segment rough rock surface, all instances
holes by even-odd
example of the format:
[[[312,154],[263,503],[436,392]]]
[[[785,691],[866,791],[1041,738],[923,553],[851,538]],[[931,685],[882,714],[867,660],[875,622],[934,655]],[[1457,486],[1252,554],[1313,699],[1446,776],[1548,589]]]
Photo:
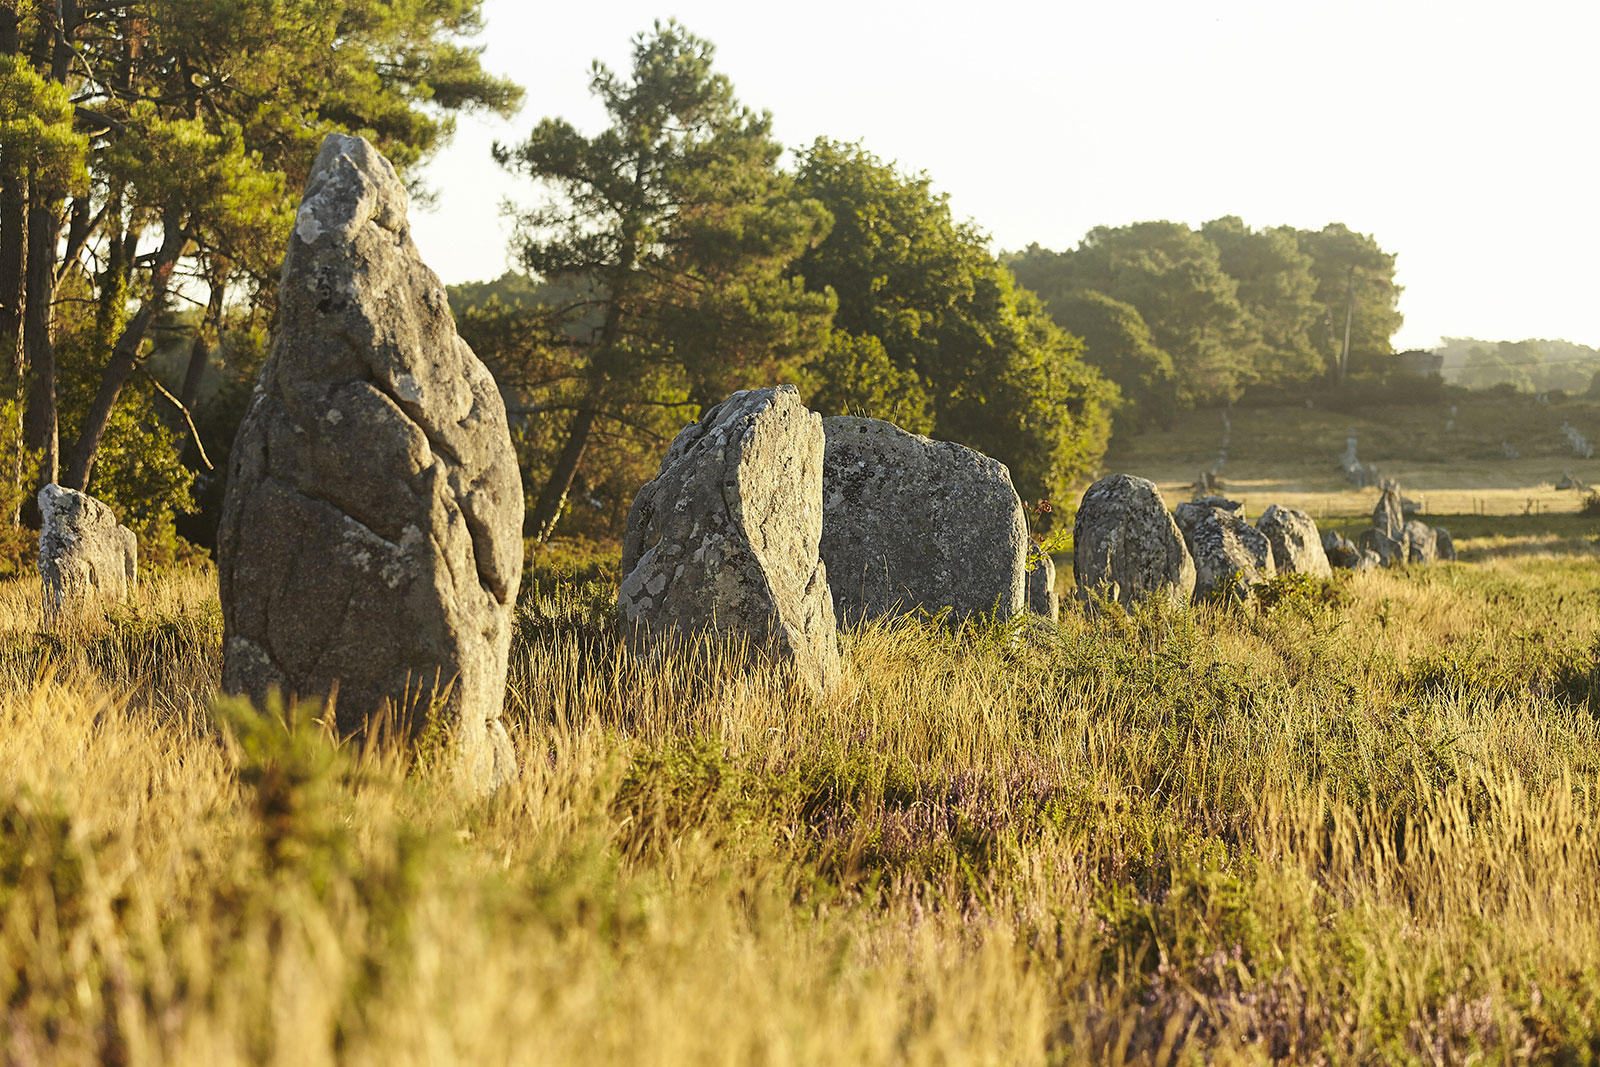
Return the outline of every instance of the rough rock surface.
[[[793,385],[734,393],[676,436],[655,478],[640,489],[629,510],[617,607],[637,636],[714,633],[747,640],[795,667],[799,678],[821,691],[838,678],[839,658],[833,600],[819,546],[823,533],[823,430],[821,418],[804,407]]]
[[[1055,576],[1055,565],[1049,554],[1041,551],[1037,559],[1027,572],[1027,587],[1028,609],[1031,613],[1055,621],[1059,614],[1059,600],[1054,590]]]
[[[1453,562],[1457,560],[1457,555],[1453,543],[1453,538],[1450,532],[1443,528],[1434,527],[1437,556],[1439,561],[1449,561]]]
[[[1432,564],[1438,560],[1438,552],[1436,534],[1433,528],[1418,520],[1410,520],[1405,525],[1403,531],[1407,562],[1421,564]]]
[[[119,522],[111,508],[95,497],[51,483],[43,487],[37,496],[42,518],[39,547],[38,568],[42,579],[44,612],[47,620],[78,610],[95,601],[125,602],[135,585],[137,574],[137,537]]]
[[[1360,551],[1355,544],[1335,531],[1329,531],[1322,537],[1322,545],[1325,555],[1331,566],[1346,569],[1354,569],[1360,557]]]
[[[1099,592],[1128,608],[1154,594],[1186,602],[1194,592],[1197,570],[1182,536],[1154,483],[1145,479],[1119,473],[1097,481],[1084,493],[1074,524],[1074,575],[1079,597]]]
[[[1402,538],[1405,522],[1403,500],[1398,489],[1386,486],[1381,492],[1380,497],[1374,510],[1372,519],[1374,528],[1391,540],[1399,542]]]
[[[1242,502],[1233,500],[1219,495],[1212,494],[1196,497],[1192,503],[1218,508],[1231,512],[1237,512],[1243,507]]]
[[[443,285],[417,254],[406,218],[408,195],[391,165],[364,139],[333,134],[322,144],[299,207],[280,282],[280,331],[256,384],[236,439],[219,533],[219,571],[224,624],[223,687],[260,701],[270,692],[315,699],[336,691],[336,724],[346,735],[362,732],[378,716],[412,737],[436,725],[452,732],[471,786],[491,789],[517,773],[501,721],[513,607],[521,575],[523,496],[501,397],[488,371],[456,333]]]
[[[1246,597],[1253,586],[1276,574],[1271,545],[1266,536],[1250,525],[1236,512],[1200,504],[1184,503],[1176,508],[1176,521],[1193,560],[1196,572],[1194,599],[1198,601],[1221,596]]]
[[[1255,525],[1271,544],[1274,565],[1279,573],[1303,573],[1315,577],[1326,578],[1331,576],[1331,566],[1314,521],[1307,513],[1301,510],[1272,505],[1265,510]]]
[[[1404,526],[1402,524],[1394,537],[1375,527],[1362,531],[1357,540],[1358,547],[1364,553],[1369,553],[1376,557],[1382,566],[1390,566],[1406,562],[1409,554],[1405,540]]]
[[[1027,528],[1021,503],[1004,464],[962,445],[931,440],[877,419],[843,416],[825,418],[826,452],[824,472],[822,557],[826,562],[840,621],[845,624],[920,608],[933,613],[950,608],[952,621],[990,612],[1005,619],[1026,609]]]

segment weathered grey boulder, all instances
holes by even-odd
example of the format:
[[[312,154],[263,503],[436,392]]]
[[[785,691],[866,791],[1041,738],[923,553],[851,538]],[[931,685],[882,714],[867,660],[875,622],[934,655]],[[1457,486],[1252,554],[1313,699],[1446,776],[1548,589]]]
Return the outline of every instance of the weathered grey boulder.
[[[1434,527],[1437,556],[1439,561],[1449,561],[1453,562],[1457,560],[1457,555],[1453,543],[1451,532],[1443,528]]]
[[[1436,562],[1438,557],[1436,534],[1433,528],[1418,520],[1410,520],[1405,525],[1403,532],[1406,551],[1407,562],[1427,565]]]
[[[1243,507],[1242,502],[1229,499],[1220,495],[1210,494],[1196,497],[1193,503],[1214,507],[1231,512],[1237,512]]]
[[[1346,569],[1355,569],[1360,558],[1361,553],[1355,544],[1335,531],[1328,531],[1323,537],[1321,542],[1326,558],[1331,566]]]
[[[390,164],[364,139],[333,134],[324,141],[304,190],[279,283],[280,329],[237,434],[219,532],[218,561],[224,625],[223,687],[261,701],[274,689],[286,697],[321,698],[334,693],[337,728],[355,735],[382,717],[404,737],[440,727],[456,739],[471,786],[488,789],[516,775],[510,743],[501,724],[512,616],[522,566],[522,489],[500,394],[488,371],[456,333],[443,285],[417,254],[407,223],[407,192]]]
[[[1194,592],[1197,571],[1183,538],[1153,481],[1118,473],[1097,481],[1084,494],[1074,522],[1074,576],[1080,599],[1098,593],[1128,608],[1150,596],[1163,596],[1186,602]]]
[[[1393,536],[1376,527],[1362,531],[1357,540],[1358,549],[1377,558],[1381,566],[1391,566],[1407,562],[1409,554],[1405,539],[1403,524]]]
[[[47,622],[74,613],[96,602],[126,602],[137,581],[137,537],[119,522],[111,508],[95,497],[51,483],[43,487],[37,496],[42,518],[39,547],[38,568],[42,579],[44,612]]]
[[[1059,600],[1054,590],[1055,566],[1049,554],[1041,551],[1027,573],[1027,587],[1028,609],[1031,613],[1055,621],[1059,614]]]
[[[1321,578],[1331,577],[1330,562],[1321,542],[1315,522],[1307,513],[1301,510],[1272,505],[1265,510],[1255,525],[1271,544],[1273,561],[1278,573],[1302,573]]]
[[[823,480],[823,533],[821,547],[841,624],[922,609],[934,614],[948,608],[952,622],[983,613],[1006,619],[1026,608],[1027,527],[1021,503],[1004,464],[960,444],[930,440],[877,419],[841,416],[825,418],[826,452]]]
[[[1253,587],[1276,574],[1271,546],[1267,538],[1235,512],[1202,504],[1184,503],[1177,506],[1175,518],[1194,563],[1196,574],[1195,601],[1227,596],[1245,599]]]
[[[823,534],[823,429],[820,417],[803,406],[793,385],[734,393],[676,436],[655,478],[640,489],[629,510],[617,607],[637,640],[667,634],[717,634],[744,640],[793,666],[799,679],[822,691],[839,676],[839,660],[834,604],[819,547]]]
[[[1373,513],[1373,528],[1397,543],[1401,539],[1406,520],[1404,514],[1403,501],[1398,489],[1387,485],[1381,491],[1379,499]]]

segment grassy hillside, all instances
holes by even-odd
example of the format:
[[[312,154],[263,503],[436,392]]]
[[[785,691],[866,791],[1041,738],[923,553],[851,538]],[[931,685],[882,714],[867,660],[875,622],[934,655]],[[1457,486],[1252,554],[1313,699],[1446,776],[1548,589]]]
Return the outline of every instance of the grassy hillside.
[[[1560,428],[1565,421],[1575,427],[1600,451],[1600,404],[1576,398],[1542,406],[1532,395],[1454,391],[1443,403],[1371,405],[1347,412],[1313,407],[1234,408],[1229,414],[1228,459],[1221,476],[1231,496],[1244,497],[1250,512],[1275,502],[1304,508],[1317,517],[1348,515],[1371,510],[1373,491],[1357,491],[1345,481],[1340,465],[1349,433],[1357,435],[1359,458],[1400,479],[1409,494],[1426,498],[1429,510],[1438,513],[1519,514],[1533,508],[1555,512],[1576,510],[1581,494],[1554,490],[1565,470],[1586,483],[1600,482],[1600,458],[1585,460],[1573,454]],[[1172,428],[1114,440],[1103,469],[1140,475],[1156,481],[1172,501],[1189,498],[1187,487],[1216,460],[1225,432],[1221,410],[1182,413]],[[1520,452],[1520,458],[1507,459],[1504,444]]]
[[[1068,615],[1059,630],[1011,626],[947,634],[904,621],[848,636],[846,684],[823,703],[707,649],[640,661],[613,640],[607,586],[544,588],[523,607],[508,705],[527,778],[507,794],[476,803],[456,795],[436,759],[337,750],[303,708],[290,724],[214,698],[220,626],[208,574],[163,578],[134,607],[68,635],[38,633],[32,583],[0,587],[0,1062],[19,1063],[1006,1064],[1306,1060],[1382,1062],[1577,1061],[1593,1055],[1600,1016],[1600,577],[1591,537],[1542,517],[1459,540],[1471,563],[1276,586],[1257,607]]]

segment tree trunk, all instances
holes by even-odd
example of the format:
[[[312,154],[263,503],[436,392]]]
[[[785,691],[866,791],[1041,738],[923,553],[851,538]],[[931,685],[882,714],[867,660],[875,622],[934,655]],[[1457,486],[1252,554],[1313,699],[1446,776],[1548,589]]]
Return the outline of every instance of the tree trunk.
[[[56,371],[51,319],[55,290],[55,263],[58,239],[62,221],[59,211],[61,201],[40,189],[30,189],[30,206],[28,216],[28,241],[25,282],[24,350],[29,382],[29,391],[25,421],[25,440],[28,448],[41,456],[37,488],[56,481],[59,473],[59,452]]]
[[[26,214],[25,169],[23,160],[13,157],[0,159],[0,225],[0,372],[9,371],[19,382],[22,364],[21,339],[25,293],[23,276],[26,244]],[[15,55],[20,51],[19,18],[15,0],[0,1],[0,54]]]
[[[540,541],[547,540],[553,533],[577,472],[599,413],[598,407],[592,395],[575,415],[569,427],[567,440],[551,474],[543,488],[529,517],[527,532]]]
[[[124,329],[114,348],[91,406],[85,417],[82,430],[73,448],[67,473],[61,483],[64,487],[86,491],[98,447],[121,391],[139,362],[141,348],[150,324],[164,308],[173,272],[187,239],[180,228],[169,220],[152,271],[152,293]]]
[[[0,375],[5,380],[0,395],[16,403],[11,430],[17,434],[16,449],[9,462],[12,484],[21,487],[24,475],[24,455],[22,433],[22,396],[25,364],[22,348],[22,333],[25,299],[24,275],[26,252],[26,187],[22,159],[0,159],[0,261]],[[19,17],[15,0],[3,0],[0,4],[0,54],[17,55],[21,52]],[[20,524],[22,517],[20,502],[9,518],[13,526]]]

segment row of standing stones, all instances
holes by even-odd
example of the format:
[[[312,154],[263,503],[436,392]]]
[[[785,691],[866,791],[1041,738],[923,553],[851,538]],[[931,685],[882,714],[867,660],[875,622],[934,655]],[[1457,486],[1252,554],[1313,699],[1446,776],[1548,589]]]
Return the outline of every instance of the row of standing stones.
[[[922,611],[956,622],[984,613],[1006,619],[1033,606],[1054,615],[1053,566],[1042,556],[1031,567],[1024,509],[1004,465],[965,446],[930,440],[879,420],[847,416],[824,418],[804,407],[793,385],[737,392],[675,437],[656,477],[640,490],[629,509],[617,606],[633,637],[654,644],[667,635],[724,634],[773,652],[815,690],[827,689],[839,677],[838,629],[885,616]]]
[[[1334,531],[1320,537],[1315,521],[1303,510],[1270,505],[1253,525],[1245,520],[1240,503],[1213,495],[1181,504],[1170,514],[1157,487],[1146,479],[1120,474],[1101,479],[1084,494],[1074,525],[1074,570],[1079,596],[1098,595],[1129,607],[1152,595],[1200,601],[1249,595],[1253,587],[1281,574],[1298,573],[1326,579],[1335,567],[1357,570],[1407,563],[1423,564],[1456,559],[1450,532],[1404,516],[1399,489],[1392,486],[1383,489],[1370,527],[1354,544]]]
[[[405,189],[387,160],[362,138],[329,135],[318,154],[296,217],[280,281],[280,327],[235,440],[218,539],[219,582],[224,623],[222,686],[255,701],[317,699],[338,731],[350,737],[378,728],[412,739],[441,726],[452,739],[467,787],[486,793],[519,773],[500,715],[522,561],[522,489],[502,399],[487,370],[456,332],[443,287],[410,240]],[[676,436],[655,478],[640,489],[628,516],[617,608],[633,641],[709,632],[747,640],[786,662],[804,682],[825,690],[840,674],[838,629],[918,609],[954,621],[981,615],[1055,614],[1054,570],[1048,555],[1030,556],[1025,515],[1005,465],[961,445],[934,441],[866,417],[823,418],[805,408],[793,386],[737,392]],[[1179,506],[1175,523],[1152,482],[1116,474],[1086,492],[1075,523],[1077,585],[1128,603],[1155,592],[1205,596],[1230,583],[1240,592],[1276,569],[1328,574],[1329,561],[1305,513],[1271,507],[1252,528],[1220,497]],[[93,591],[121,600],[134,577],[134,538],[98,500],[50,485],[40,495],[46,518],[40,562],[48,606]],[[1385,512],[1371,545],[1386,562],[1428,540]]]

